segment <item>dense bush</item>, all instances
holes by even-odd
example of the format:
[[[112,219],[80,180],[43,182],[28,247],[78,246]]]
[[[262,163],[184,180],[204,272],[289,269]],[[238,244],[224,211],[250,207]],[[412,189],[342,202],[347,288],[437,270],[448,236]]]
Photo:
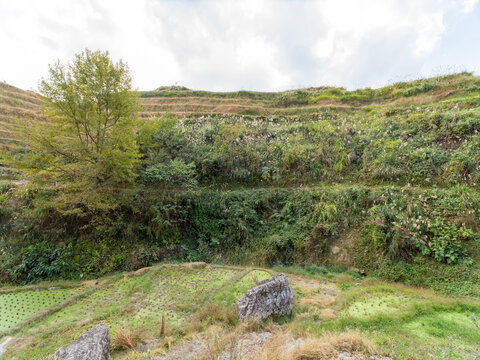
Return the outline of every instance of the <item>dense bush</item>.
[[[23,218],[24,225],[16,228],[16,234],[25,238],[11,237],[15,245],[26,250],[17,255],[18,248],[14,248],[4,242],[2,246],[16,260],[0,270],[8,271],[14,268],[18,279],[28,282],[34,279],[59,276],[76,278],[81,274],[96,274],[121,269],[133,269],[166,259],[270,265],[281,264],[329,264],[331,246],[348,234],[353,226],[357,231],[353,234],[363,249],[354,253],[369,263],[369,270],[382,265],[381,259],[410,262],[418,256],[429,257],[439,262],[468,264],[475,253],[466,252],[479,240],[470,227],[451,221],[454,216],[473,224],[478,221],[475,215],[480,203],[480,194],[464,187],[426,190],[394,187],[374,188],[367,186],[325,186],[312,188],[224,190],[189,189],[171,194],[162,190],[153,191],[141,186],[131,195],[135,198],[118,198],[120,207],[109,215],[109,221],[92,218],[92,222],[82,227],[70,226],[59,232],[46,232],[38,227],[38,218]],[[31,246],[27,243],[48,235],[49,241],[40,241]],[[56,223],[72,221],[57,214]]]
[[[455,224],[446,224],[441,220],[437,219],[434,221],[427,220],[427,227],[425,230],[424,234],[416,234],[414,240],[416,240],[416,246],[421,249],[422,254],[431,256],[438,261],[448,263],[472,263],[471,259],[466,259],[466,255],[465,242],[474,240],[479,236],[471,230],[462,225],[459,229]]]
[[[480,176],[480,161],[475,151],[478,141],[476,133],[480,127],[480,116],[470,111],[447,111],[424,108],[409,108],[397,110],[372,110],[366,114],[358,113],[344,117],[340,113],[326,109],[315,117],[297,116],[272,117],[224,116],[189,118],[178,121],[169,116],[150,120],[149,131],[142,131],[139,136],[144,163],[162,169],[172,160],[194,165],[196,177],[200,184],[278,184],[332,182],[346,179],[403,184],[412,183],[433,185],[472,184],[477,183]],[[158,124],[152,133],[152,124]],[[144,140],[147,132],[150,139]]]
[[[192,186],[196,185],[195,163],[190,163],[186,164],[182,159],[175,159],[165,163],[161,163],[147,167],[142,174],[143,179],[148,183],[158,183],[167,186]]]
[[[20,279],[24,282],[28,283],[45,278],[52,278],[60,276],[71,277],[74,272],[78,271],[78,264],[73,259],[73,246],[71,242],[53,243],[44,241],[40,241],[28,246],[23,251],[23,257],[21,263],[15,266],[12,272],[12,276]]]
[[[404,189],[400,192],[388,189],[385,193],[375,199],[375,205],[369,209],[370,219],[370,225],[365,228],[364,236],[373,240],[377,248],[381,249],[388,259],[393,260],[403,259],[408,260],[419,251],[424,255],[430,256],[439,262],[452,263],[468,263],[472,261],[467,257],[466,248],[466,243],[478,240],[478,235],[463,224],[459,226],[454,223],[447,223],[443,218],[459,213],[458,204],[448,203],[448,208],[444,208],[436,201],[452,199],[452,194],[442,194],[439,199],[438,192],[433,194],[413,194],[410,189]],[[462,210],[468,214],[472,214],[477,205],[478,199],[471,199],[470,210]]]

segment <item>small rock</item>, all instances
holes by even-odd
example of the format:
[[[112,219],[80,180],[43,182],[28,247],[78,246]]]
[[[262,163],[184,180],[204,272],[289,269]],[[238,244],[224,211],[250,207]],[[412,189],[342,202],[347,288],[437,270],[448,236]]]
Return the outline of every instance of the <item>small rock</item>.
[[[103,324],[99,324],[82,335],[72,343],[66,346],[61,348],[54,354],[53,359],[60,360],[109,360],[110,358],[109,352],[110,338],[107,326]]]
[[[281,316],[290,314],[292,310],[293,294],[289,282],[284,274],[280,274],[259,282],[257,286],[246,291],[246,294],[236,302],[237,317],[239,321],[250,320],[262,320],[267,318],[272,315]]]
[[[333,246],[331,250],[331,252],[333,255],[337,255],[336,254],[340,253],[341,249],[341,248],[337,246]]]

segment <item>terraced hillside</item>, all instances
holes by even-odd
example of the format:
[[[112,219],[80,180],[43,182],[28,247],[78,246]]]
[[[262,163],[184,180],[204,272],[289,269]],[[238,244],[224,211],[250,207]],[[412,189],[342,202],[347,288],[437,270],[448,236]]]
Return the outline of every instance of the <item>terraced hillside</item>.
[[[418,106],[431,104],[444,100],[461,104],[475,102],[479,97],[471,96],[473,91],[478,96],[477,79],[468,74],[460,74],[455,76],[436,78],[407,83],[400,83],[376,90],[368,89],[349,91],[339,88],[320,87],[303,89],[274,93],[243,91],[222,93],[192,90],[178,86],[162,87],[153,91],[139,91],[144,108],[141,113],[144,117],[164,115],[167,111],[178,118],[194,115],[217,115],[226,114],[249,115],[285,115],[298,113],[305,114],[312,114],[321,112],[323,108],[333,106],[344,110],[361,108],[366,105],[401,106],[414,105]],[[15,139],[11,135],[7,124],[11,124],[13,118],[37,119],[43,118],[42,102],[39,96],[33,92],[19,89],[5,83],[0,83],[0,121],[3,127],[8,127],[1,134],[2,144],[9,145],[7,139]]]
[[[144,106],[134,139],[139,158],[131,182],[108,184],[92,196],[79,188],[62,189],[62,180],[52,176],[54,163],[40,166],[37,187],[31,185],[28,172],[9,173],[25,181],[0,183],[0,282],[8,284],[32,284],[44,279],[72,278],[75,296],[65,289],[60,297],[18,308],[14,298],[32,299],[21,289],[13,295],[1,294],[0,327],[16,339],[4,357],[20,359],[41,359],[100,321],[111,326],[113,356],[128,359],[182,359],[185,353],[202,354],[196,358],[233,359],[223,352],[239,353],[244,343],[255,347],[256,359],[334,359],[349,356],[355,360],[395,358],[406,359],[470,359],[478,355],[480,276],[480,78],[464,73],[395,84],[379,89],[312,88],[275,93],[247,92],[215,93],[170,86],[138,94]],[[250,326],[237,325],[232,305],[248,286],[276,271],[287,272],[296,296],[293,317]],[[22,161],[22,143],[15,138],[19,131],[29,133],[25,124],[44,120],[39,96],[5,85],[0,86],[3,149]],[[204,261],[214,264],[265,267],[252,273],[250,268],[214,266],[197,270],[181,266],[158,266],[141,276],[113,274],[117,271],[131,271],[160,262]],[[83,278],[97,279],[80,284]],[[105,192],[109,202],[101,202]]]
[[[32,92],[19,89],[2,82],[0,82],[0,149],[15,152],[22,151],[22,144],[19,140],[18,132],[23,131],[23,127],[18,121],[19,119],[25,123],[32,121],[39,121],[44,118],[42,106],[42,102],[38,95]],[[3,178],[12,176],[12,170],[2,165],[0,175]]]
[[[340,88],[323,87],[294,90],[276,93],[268,93],[244,91],[222,93],[192,90],[178,86],[162,87],[154,91],[141,91],[140,95],[145,108],[142,116],[162,115],[168,111],[178,118],[191,115],[217,115],[226,114],[270,116],[275,115],[302,114],[313,114],[322,112],[323,108],[332,106],[340,110],[351,110],[360,109],[366,105],[399,107],[404,106],[421,106],[439,102],[445,100],[461,103],[478,101],[478,80],[467,73],[456,75],[395,84],[384,88],[376,89],[363,89],[350,91]]]
[[[314,88],[274,93],[247,92],[217,93],[170,87],[139,93],[144,106],[143,116],[156,132],[147,142],[139,138],[142,165],[138,167],[134,187],[128,185],[115,201],[117,207],[109,213],[75,217],[85,206],[63,214],[49,206],[42,219],[34,207],[44,202],[50,193],[36,190],[40,198],[34,200],[19,187],[17,193],[14,184],[2,183],[3,219],[7,251],[2,269],[17,281],[28,282],[35,277],[71,276],[78,273],[96,274],[119,269],[131,269],[167,258],[264,265],[287,264],[319,264],[352,267],[392,280],[433,287],[438,290],[472,295],[480,292],[471,285],[480,278],[478,237],[480,205],[478,187],[480,179],[480,79],[467,73],[394,84],[383,88],[348,91],[338,88]],[[0,109],[5,145],[15,153],[21,145],[14,142],[15,130],[34,118],[41,122],[41,101],[37,95],[2,84],[0,88],[3,104]],[[463,278],[462,284],[451,285],[451,278]],[[56,192],[55,181],[49,191]],[[33,245],[31,239],[43,239]]]
[[[365,280],[353,272],[333,273],[319,267],[310,267],[307,271],[297,268],[256,269],[215,266],[196,267],[200,264],[165,264],[133,273],[120,274],[83,283],[76,283],[76,287],[63,290],[43,290],[50,299],[55,291],[77,292],[79,296],[60,307],[53,308],[23,326],[3,333],[13,337],[2,359],[44,359],[98,323],[105,323],[110,328],[112,356],[116,359],[174,360],[200,359],[283,360],[348,358],[353,360],[376,359],[380,360],[401,359],[469,359],[478,354],[480,303],[471,300],[441,297],[429,291],[385,284],[377,281]],[[236,300],[257,282],[269,277],[277,271],[286,271],[294,293],[293,313],[290,317],[271,320],[257,324],[237,324],[234,306]],[[16,298],[37,296],[38,292],[30,290],[2,295]],[[0,307],[0,315],[6,311]]]
[[[9,85],[0,82],[0,124],[1,128],[0,133],[0,143],[2,147],[14,151],[20,148],[16,136],[17,131],[19,130],[15,120],[19,118],[27,120],[43,119],[44,118],[41,99],[36,93],[28,91],[24,91]]]
[[[192,90],[178,86],[162,87],[154,91],[139,91],[144,109],[140,114],[145,117],[160,116],[168,112],[178,118],[197,115],[218,115],[227,114],[269,116],[273,115],[310,114],[320,113],[330,106],[341,111],[360,109],[367,105],[400,107],[405,106],[419,106],[437,103],[454,103],[463,107],[467,104],[475,105],[478,101],[478,80],[468,74],[450,76],[430,79],[407,83],[400,83],[376,90],[368,89],[349,91],[340,88],[318,87],[274,93],[243,91],[222,93]],[[2,144],[10,149],[15,149],[15,128],[12,128],[13,119],[43,119],[42,99],[36,93],[19,89],[0,81],[0,123],[2,127],[0,137]]]

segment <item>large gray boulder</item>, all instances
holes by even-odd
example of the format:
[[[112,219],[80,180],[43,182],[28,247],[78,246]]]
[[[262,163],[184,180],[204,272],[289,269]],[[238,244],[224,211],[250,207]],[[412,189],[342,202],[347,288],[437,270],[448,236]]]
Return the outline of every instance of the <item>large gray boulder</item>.
[[[284,274],[280,274],[259,282],[257,286],[246,291],[246,294],[236,302],[237,317],[239,321],[250,320],[263,320],[273,315],[277,316],[281,316],[290,314],[292,310],[293,294],[289,282]]]
[[[108,328],[105,324],[99,324],[82,335],[72,343],[66,346],[61,348],[54,354],[53,359],[60,360],[109,360],[110,358],[109,350],[110,340]]]

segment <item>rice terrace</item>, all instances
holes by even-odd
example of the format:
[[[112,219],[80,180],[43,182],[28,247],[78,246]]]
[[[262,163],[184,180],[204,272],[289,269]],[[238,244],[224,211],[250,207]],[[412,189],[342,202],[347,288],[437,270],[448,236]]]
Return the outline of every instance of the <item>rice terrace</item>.
[[[364,2],[319,0],[268,2],[138,0],[138,7],[126,1],[44,1],[41,6],[28,0],[9,3],[0,1],[0,37],[6,53],[0,59],[5,81],[0,82],[0,360],[381,360],[480,359],[480,80],[477,48],[470,47],[480,30],[478,1]],[[464,58],[471,70],[433,72],[434,65],[445,66]],[[403,81],[390,78],[422,70],[428,73]],[[27,57],[16,46],[23,43],[33,53]]]

